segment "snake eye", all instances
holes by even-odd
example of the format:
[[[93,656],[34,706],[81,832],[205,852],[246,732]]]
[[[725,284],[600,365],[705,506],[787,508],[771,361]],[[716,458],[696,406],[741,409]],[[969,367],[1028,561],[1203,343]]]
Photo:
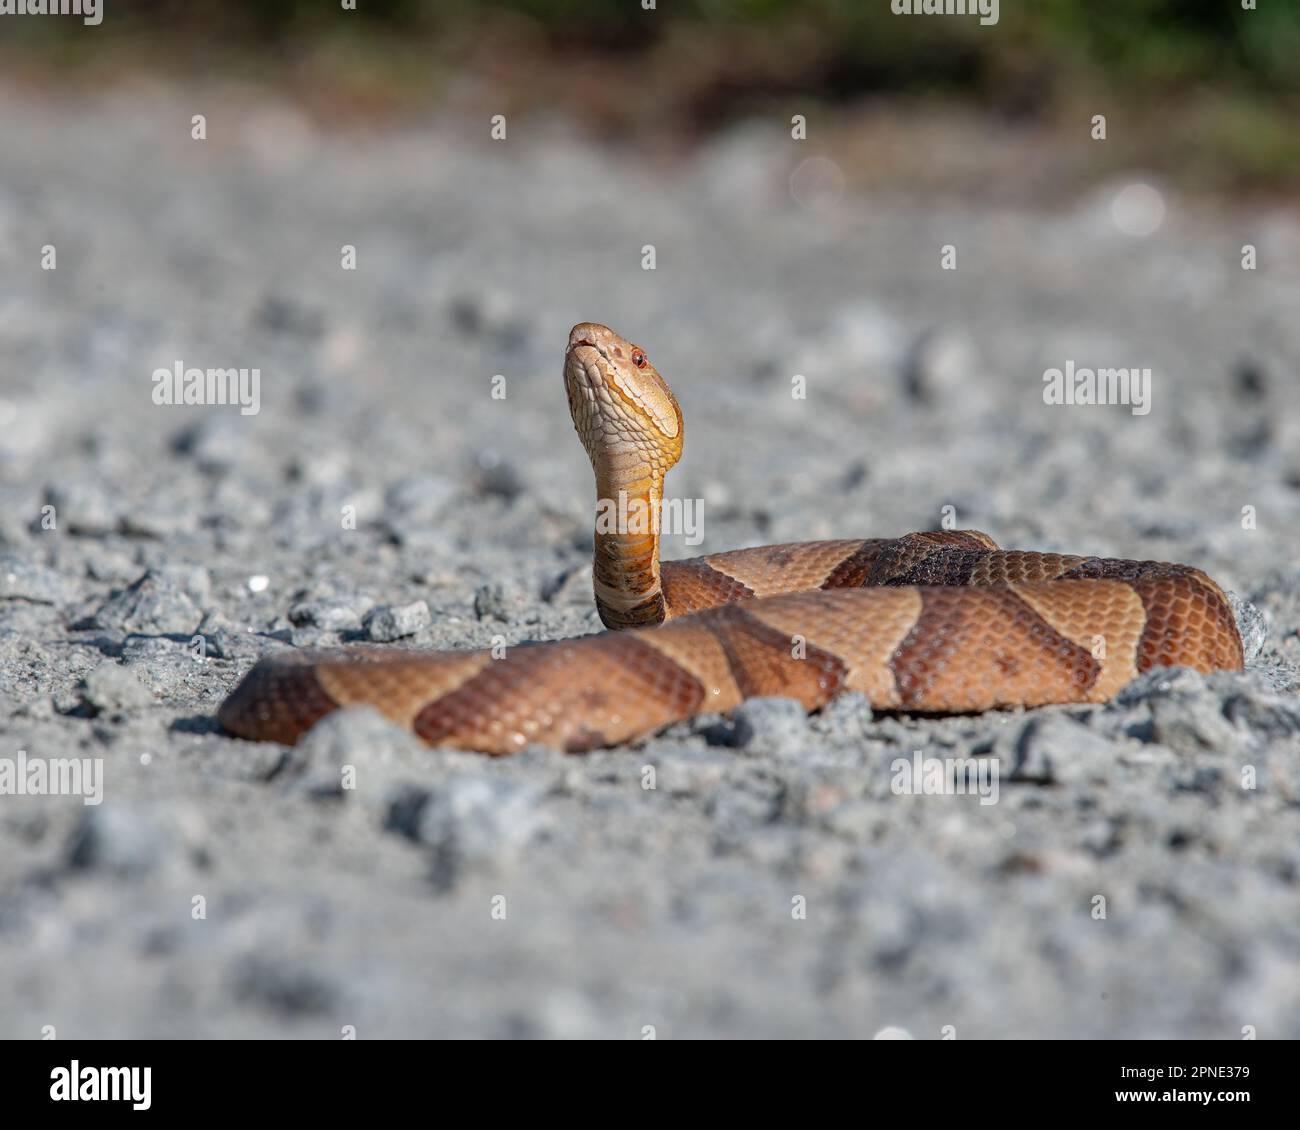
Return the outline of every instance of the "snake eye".
[[[645,355],[640,350],[634,350],[631,358],[634,364],[639,368],[644,368],[647,362]]]

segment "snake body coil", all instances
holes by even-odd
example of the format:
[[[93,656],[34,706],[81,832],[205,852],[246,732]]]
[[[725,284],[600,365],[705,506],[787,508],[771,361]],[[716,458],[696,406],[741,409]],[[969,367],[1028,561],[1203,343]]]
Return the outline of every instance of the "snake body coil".
[[[845,689],[865,693],[874,708],[963,713],[1005,706],[1106,701],[1137,674],[1153,666],[1186,666],[1201,671],[1242,668],[1242,644],[1223,590],[1201,571],[1182,565],[1003,550],[978,531],[934,531],[890,539],[844,540],[766,546],[676,562],[660,562],[658,523],[642,520],[629,529],[596,529],[593,567],[595,596],[607,632],[573,640],[522,645],[495,659],[489,651],[428,652],[359,648],[262,660],[219,708],[218,722],[239,737],[292,743],[319,718],[342,705],[370,704],[432,744],[506,755],[534,741],[574,752],[619,743],[704,711],[728,711],[748,697],[782,694],[816,710]],[[574,424],[593,464],[599,501],[620,513],[657,514],[665,475],[681,454],[683,423],[677,400],[641,350],[602,325],[575,325],[565,357],[565,383]]]

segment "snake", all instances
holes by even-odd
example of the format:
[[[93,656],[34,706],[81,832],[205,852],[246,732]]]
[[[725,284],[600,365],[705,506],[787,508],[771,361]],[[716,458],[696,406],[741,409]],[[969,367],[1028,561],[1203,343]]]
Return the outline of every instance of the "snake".
[[[1066,703],[1102,703],[1148,668],[1183,666],[1205,673],[1243,668],[1242,640],[1226,593],[1201,570],[1180,564],[1000,549],[990,536],[975,530],[940,529],[890,538],[829,540],[769,545],[674,561],[659,559],[664,478],[683,452],[683,416],[678,401],[643,349],[598,322],[575,325],[565,351],[564,378],[570,414],[595,475],[597,512],[592,571],[595,602],[605,632],[494,649],[431,650],[359,645],[324,651],[296,651],[258,661],[223,702],[216,718],[224,731],[241,738],[293,744],[322,717],[342,707],[369,706],[431,745],[504,756],[535,744],[575,753],[627,743],[702,713],[727,714],[747,699],[771,695],[795,700],[811,713],[846,691],[864,694],[873,710],[925,714],[955,714]]]

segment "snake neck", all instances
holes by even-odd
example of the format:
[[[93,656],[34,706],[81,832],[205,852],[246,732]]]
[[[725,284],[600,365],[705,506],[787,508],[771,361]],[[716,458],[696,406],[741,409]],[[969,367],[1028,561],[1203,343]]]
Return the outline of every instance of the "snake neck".
[[[659,552],[659,525],[664,475],[661,471],[641,465],[621,469],[616,465],[597,473],[597,498],[593,569],[595,599],[602,623],[609,629],[626,629],[660,624],[666,618],[666,606],[661,587]]]

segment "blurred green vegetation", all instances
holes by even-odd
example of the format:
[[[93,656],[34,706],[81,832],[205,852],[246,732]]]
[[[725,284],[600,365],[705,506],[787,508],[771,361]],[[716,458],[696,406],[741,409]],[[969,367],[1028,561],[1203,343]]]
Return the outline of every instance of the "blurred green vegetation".
[[[553,103],[621,133],[664,122],[692,137],[767,107],[791,91],[833,107],[881,97],[954,103],[1016,123],[1069,121],[1099,105],[1151,123],[1143,145],[1164,144],[1173,163],[1222,183],[1300,183],[1300,0],[1259,0],[1256,10],[1243,9],[1239,0],[1000,0],[998,24],[982,27],[977,16],[895,16],[888,0],[662,0],[649,12],[636,0],[357,0],[356,11],[344,10],[338,0],[106,0],[103,25],[83,29],[75,18],[0,19],[0,62],[38,68],[125,70],[145,57],[154,70],[335,88],[337,102],[382,112],[435,103],[460,76],[479,74],[516,109]]]
[[[1144,86],[1202,82],[1261,90],[1300,90],[1300,4],[1293,0],[1258,0],[1257,10],[1243,10],[1238,0],[1002,0],[997,26],[981,27],[976,17],[895,17],[887,0],[659,0],[656,11],[644,11],[639,0],[357,0],[357,11],[343,11],[338,0],[105,0],[105,20],[94,36],[157,40],[159,44],[201,32],[207,40],[255,51],[274,50],[329,35],[391,36],[410,41],[431,40],[450,30],[509,15],[528,20],[574,49],[642,51],[683,26],[709,37],[739,28],[778,32],[795,24],[825,37],[836,55],[836,74],[846,90],[945,85],[961,88],[996,80],[1010,59],[1028,52],[1037,55],[1061,81],[1086,71],[1117,76]],[[48,46],[77,33],[75,20],[11,20],[0,31]]]
[[[1048,62],[1066,63],[1066,72],[1089,69],[1154,83],[1213,81],[1267,88],[1300,89],[1300,5],[1293,0],[1262,0],[1257,11],[1245,11],[1236,0],[1005,0],[1000,6],[998,25],[983,28],[975,18],[896,17],[885,0],[663,0],[662,17],[721,28],[729,24],[779,28],[792,20],[816,27],[839,44],[845,70],[855,69],[865,85],[965,85],[996,77],[1007,55],[1032,50]],[[629,0],[503,0],[500,6],[515,9],[563,32],[580,20],[609,37],[646,32],[649,23]],[[392,11],[419,9],[419,3],[394,3]]]

